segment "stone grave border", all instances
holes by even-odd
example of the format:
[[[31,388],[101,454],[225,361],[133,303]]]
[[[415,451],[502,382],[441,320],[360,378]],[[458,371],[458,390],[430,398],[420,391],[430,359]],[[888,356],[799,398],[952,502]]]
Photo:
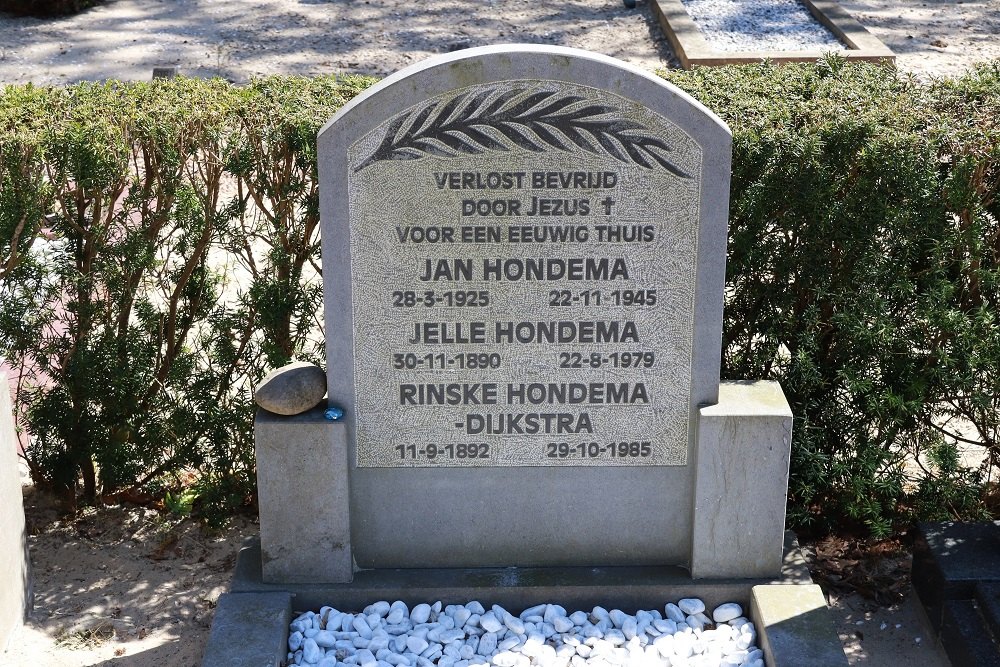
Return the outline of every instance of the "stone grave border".
[[[713,66],[756,63],[766,59],[776,63],[811,62],[824,57],[823,50],[781,51],[719,51],[714,48],[687,12],[681,0],[650,0],[651,6],[672,48],[685,69],[691,69],[695,66]],[[893,63],[896,55],[834,0],[801,0],[814,18],[831,31],[848,49],[841,54],[851,61],[885,62]]]
[[[738,601],[758,629],[758,646],[764,651],[767,667],[847,667],[848,662],[820,587],[812,583],[808,568],[793,534],[786,531],[782,572],[778,578],[694,580],[679,567],[564,568],[554,573],[551,568],[489,568],[457,570],[401,570],[360,572],[353,582],[345,584],[269,584],[261,581],[260,540],[251,537],[240,550],[230,591],[220,596],[201,667],[243,667],[250,665],[277,667],[285,664],[289,626],[295,612],[331,603],[342,609],[361,608],[377,600],[403,600],[410,604],[440,600],[448,604],[477,600],[518,610],[546,601],[584,610],[596,604],[627,610],[661,608],[664,603],[686,597],[700,597],[710,608],[726,601]]]

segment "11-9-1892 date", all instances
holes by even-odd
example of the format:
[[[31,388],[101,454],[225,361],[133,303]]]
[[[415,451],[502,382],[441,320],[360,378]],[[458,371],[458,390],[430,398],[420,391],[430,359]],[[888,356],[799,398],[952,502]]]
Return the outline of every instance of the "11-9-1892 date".
[[[490,447],[489,443],[453,443],[443,444],[429,443],[425,445],[398,445],[394,448],[400,459],[407,460],[469,459],[490,459]]]

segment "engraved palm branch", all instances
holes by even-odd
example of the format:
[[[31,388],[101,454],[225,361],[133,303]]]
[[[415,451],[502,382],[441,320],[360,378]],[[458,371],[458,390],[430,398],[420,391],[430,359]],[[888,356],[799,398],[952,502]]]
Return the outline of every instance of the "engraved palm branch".
[[[490,151],[509,151],[518,148],[538,153],[554,149],[567,152],[581,150],[594,155],[604,155],[649,169],[661,168],[681,178],[691,178],[666,157],[673,149],[638,122],[621,118],[614,107],[591,103],[577,95],[561,95],[555,92],[518,88],[501,92],[492,89],[474,94],[470,92],[460,94],[448,100],[436,100],[419,109],[401,114],[391,121],[381,142],[374,152],[354,168],[355,173],[378,161],[416,160],[427,156],[454,157],[480,154]]]

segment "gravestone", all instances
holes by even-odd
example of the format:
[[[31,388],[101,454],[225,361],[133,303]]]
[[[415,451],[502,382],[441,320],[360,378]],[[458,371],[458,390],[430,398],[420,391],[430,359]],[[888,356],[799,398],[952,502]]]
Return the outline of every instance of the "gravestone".
[[[0,587],[0,653],[5,650],[14,630],[21,625],[32,604],[32,591],[23,505],[17,450],[18,444],[15,429],[6,372],[0,370],[0,570],[4,580]]]
[[[780,571],[792,415],[775,383],[719,383],[731,137],[724,123],[678,88],[612,59],[572,49],[508,46],[473,49],[430,60],[382,81],[343,107],[318,135],[329,401],[345,410],[344,422],[325,421],[321,409],[291,418],[258,413],[256,426],[264,581],[349,582],[358,569],[683,565],[695,577],[772,577]]]

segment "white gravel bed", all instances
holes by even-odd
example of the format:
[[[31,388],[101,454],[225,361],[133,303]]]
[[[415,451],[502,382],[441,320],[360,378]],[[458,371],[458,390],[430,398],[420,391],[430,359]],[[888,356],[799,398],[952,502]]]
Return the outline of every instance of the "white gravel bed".
[[[796,0],[682,0],[686,10],[714,48],[720,51],[793,51],[808,50],[837,51],[844,50],[845,46],[824,26],[811,15],[804,5]]]
[[[515,616],[496,604],[488,609],[476,600],[465,605],[419,604],[410,609],[404,602],[376,602],[359,613],[345,613],[329,607],[300,615],[290,625],[287,664],[331,667],[619,667],[764,667],[763,653],[756,645],[756,630],[737,603],[726,603],[714,609],[710,617],[702,600],[691,598],[666,604],[663,610],[638,611],[635,615],[598,606],[589,612],[568,612],[557,604],[539,604]]]

